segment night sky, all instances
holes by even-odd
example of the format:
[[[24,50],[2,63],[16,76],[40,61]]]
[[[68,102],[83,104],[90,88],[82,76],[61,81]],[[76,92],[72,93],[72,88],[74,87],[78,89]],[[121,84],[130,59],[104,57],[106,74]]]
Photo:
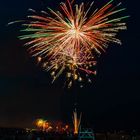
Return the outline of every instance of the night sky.
[[[132,16],[126,20],[128,27],[128,31],[123,31],[117,35],[122,41],[123,45],[121,46],[114,44],[110,44],[106,53],[102,55],[98,62],[97,69],[98,73],[92,84],[86,84],[82,89],[77,86],[72,87],[70,90],[64,88],[60,78],[52,86],[50,77],[48,73],[43,71],[40,67],[36,65],[35,60],[29,56],[25,48],[23,47],[24,41],[20,41],[16,38],[20,34],[19,30],[20,28],[19,24],[9,26],[6,26],[8,22],[16,20],[23,19],[28,13],[29,8],[35,9],[36,11],[45,10],[47,6],[54,8],[59,4],[60,0],[3,0],[0,4],[0,53],[0,127],[31,127],[33,126],[32,122],[37,118],[41,117],[50,120],[60,120],[72,123],[71,116],[75,102],[77,102],[77,109],[83,113],[82,123],[97,129],[135,129],[140,128],[140,70],[139,56],[140,51],[139,34],[139,5],[138,0],[123,0],[124,7],[127,7],[127,14]],[[104,4],[106,0],[94,1],[100,6]],[[116,2],[120,2],[122,0],[116,0]]]

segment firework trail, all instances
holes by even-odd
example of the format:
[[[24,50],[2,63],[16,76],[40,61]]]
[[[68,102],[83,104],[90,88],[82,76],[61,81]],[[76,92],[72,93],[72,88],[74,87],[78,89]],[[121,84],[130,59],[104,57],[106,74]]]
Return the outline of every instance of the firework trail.
[[[102,54],[108,46],[108,42],[113,42],[121,44],[120,40],[116,38],[117,33],[121,30],[126,30],[126,24],[121,21],[129,16],[115,17],[121,12],[125,10],[125,8],[119,8],[121,4],[120,2],[117,6],[113,6],[113,0],[111,0],[101,8],[98,10],[90,11],[93,6],[94,2],[91,3],[87,9],[84,3],[79,4],[81,5],[73,4],[75,2],[68,0],[64,3],[60,3],[60,11],[55,11],[49,8],[48,7],[49,14],[43,11],[39,14],[32,10],[35,15],[29,15],[27,20],[22,24],[24,29],[22,29],[23,35],[18,37],[22,40],[27,40],[24,46],[28,46],[28,50],[31,55],[38,58],[38,60],[42,65],[44,69],[50,72],[53,78],[53,82],[57,78],[64,72],[67,78],[66,82],[69,88],[71,86],[73,81],[77,80],[81,82],[83,79],[83,72],[85,75],[96,74],[96,72],[92,68],[97,64],[95,62],[97,54]]]

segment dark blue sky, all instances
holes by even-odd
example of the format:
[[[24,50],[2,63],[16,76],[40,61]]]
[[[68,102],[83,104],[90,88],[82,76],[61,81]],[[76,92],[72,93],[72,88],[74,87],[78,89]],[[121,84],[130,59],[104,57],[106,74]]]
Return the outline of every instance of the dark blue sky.
[[[39,117],[43,117],[49,119],[61,119],[67,122],[71,122],[71,115],[75,100],[77,97],[78,107],[83,113],[83,124],[89,123],[98,128],[139,128],[140,120],[140,89],[139,91],[140,78],[139,51],[140,53],[139,38],[139,3],[135,0],[124,0],[123,4],[127,9],[127,13],[132,16],[126,21],[129,29],[118,34],[119,38],[121,38],[123,45],[121,46],[114,44],[110,44],[108,51],[100,57],[97,67],[98,74],[91,85],[87,85],[82,89],[74,86],[71,90],[63,89],[61,83],[60,85],[58,80],[54,85],[51,85],[51,80],[48,73],[44,72],[40,68],[36,66],[34,60],[30,58],[23,45],[23,41],[19,41],[16,37],[20,34],[19,30],[21,26],[15,25],[7,27],[6,24],[11,21],[24,18],[28,14],[27,10],[30,8],[37,10],[45,10],[46,5],[47,6],[54,8],[59,4],[60,0],[26,0],[22,1],[16,0],[2,0],[0,6],[0,32],[1,30],[0,39],[0,80],[0,126],[12,126],[30,127],[33,120]],[[96,3],[101,6],[102,4],[96,0]],[[106,0],[102,0],[104,5]],[[119,3],[119,0],[115,1]]]

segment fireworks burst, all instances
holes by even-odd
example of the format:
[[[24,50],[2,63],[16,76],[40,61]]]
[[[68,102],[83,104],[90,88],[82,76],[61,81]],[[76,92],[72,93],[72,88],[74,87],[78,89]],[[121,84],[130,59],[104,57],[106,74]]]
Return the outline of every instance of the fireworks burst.
[[[116,14],[121,12],[125,10],[125,8],[118,8],[121,4],[120,2],[117,6],[113,6],[113,0],[111,0],[101,8],[98,10],[91,11],[91,7],[93,7],[94,2],[91,3],[87,10],[84,3],[79,4],[81,5],[74,4],[73,5],[74,1],[67,0],[66,3],[60,3],[60,11],[55,11],[49,8],[49,14],[43,11],[39,15],[36,14],[28,16],[29,19],[23,24],[24,29],[20,31],[24,32],[23,36],[18,37],[23,40],[27,39],[27,43],[24,45],[29,47],[28,49],[31,56],[38,57],[38,60],[42,65],[44,69],[50,72],[53,78],[53,82],[57,78],[64,72],[67,78],[66,82],[69,88],[71,86],[73,81],[77,80],[81,82],[83,78],[83,72],[87,75],[96,74],[96,71],[93,70],[93,67],[97,64],[95,62],[97,54],[101,54],[108,46],[108,42],[113,42],[121,44],[120,40],[116,38],[116,36],[119,30],[126,30],[126,24],[121,20],[129,17],[126,16],[115,18]]]

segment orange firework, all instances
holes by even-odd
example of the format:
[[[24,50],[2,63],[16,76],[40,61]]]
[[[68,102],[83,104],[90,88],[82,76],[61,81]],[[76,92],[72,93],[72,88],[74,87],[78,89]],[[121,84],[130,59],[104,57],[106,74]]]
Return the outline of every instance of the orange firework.
[[[51,72],[52,78],[53,76],[53,81],[63,73],[65,73],[67,78],[66,82],[70,88],[74,80],[82,81],[84,75],[80,73],[86,73],[86,75],[93,74],[97,73],[91,68],[96,64],[95,60],[97,55],[102,53],[108,46],[108,42],[113,42],[121,44],[120,40],[116,38],[116,36],[119,30],[126,30],[126,24],[120,20],[124,19],[129,17],[126,16],[115,18],[116,14],[121,12],[125,10],[125,8],[118,8],[121,4],[120,2],[117,6],[113,6],[113,0],[111,0],[101,8],[98,10],[91,11],[91,8],[94,2],[91,3],[87,10],[83,2],[79,5],[72,6],[74,1],[67,0],[66,3],[60,3],[60,11],[55,11],[49,8],[50,15],[43,11],[40,15],[32,15],[28,16],[27,22],[23,24],[24,29],[20,31],[25,32],[24,35],[20,36],[20,39],[24,40],[25,39],[29,41],[24,45],[29,46],[28,50],[32,56],[38,57],[38,62],[42,64],[44,69]]]

